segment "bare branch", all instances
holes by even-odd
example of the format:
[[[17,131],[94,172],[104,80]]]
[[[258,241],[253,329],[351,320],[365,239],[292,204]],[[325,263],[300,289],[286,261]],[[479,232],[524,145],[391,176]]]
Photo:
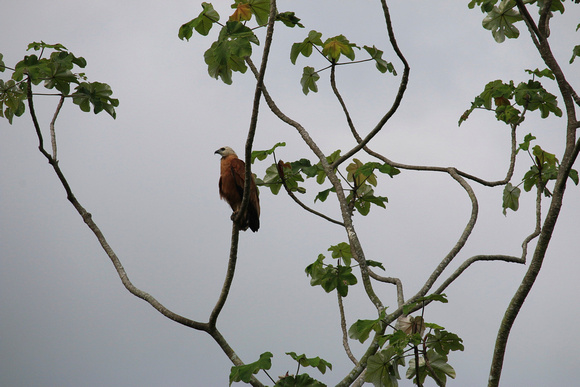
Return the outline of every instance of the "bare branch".
[[[385,0],[381,0],[382,7],[388,34],[389,40],[393,49],[403,64],[404,68],[403,73],[397,94],[391,107],[378,123],[364,139],[358,141],[358,145],[354,147],[333,163],[332,169],[338,168],[336,167],[354,155],[370,142],[378,132],[380,132],[386,123],[394,114],[398,109],[407,87],[410,71],[410,67],[406,59],[400,50],[397,43],[392,26],[389,9]]]
[[[27,95],[29,110],[36,132],[39,143],[39,151],[45,156],[49,163],[53,168],[65,190],[68,199],[94,234],[113,264],[123,284],[128,291],[137,297],[142,299],[147,302],[159,312],[168,318],[183,325],[198,330],[209,331],[209,324],[198,322],[179,315],[168,309],[152,296],[148,293],[136,287],[129,279],[125,270],[117,256],[106,240],[101,231],[92,219],[92,217],[78,201],[74,195],[68,183],[57,162],[44,148],[44,143],[42,134],[35,111],[32,93],[32,83],[30,77],[27,77],[28,86]]]
[[[399,278],[389,277],[384,277],[377,274],[373,271],[374,270],[369,269],[369,273],[370,277],[376,280],[381,282],[388,283],[396,285],[397,293],[397,302],[399,307],[403,306],[404,302],[403,286],[402,283]]]
[[[324,219],[330,222],[344,227],[344,223],[331,218],[311,208],[306,205],[301,201],[296,196],[290,189],[287,184],[284,174],[280,167],[276,161],[275,154],[274,158],[278,173],[278,174],[287,193],[297,204],[307,211]]]
[[[342,337],[343,346],[348,357],[353,362],[355,366],[358,364],[358,360],[353,355],[348,342],[348,335],[345,316],[342,297],[337,290],[338,303],[340,316],[340,321],[342,334],[343,338]]]
[[[65,99],[65,95],[61,95],[61,98],[60,98],[56,109],[52,120],[50,124],[51,143],[52,145],[52,156],[54,160],[58,160],[57,155],[57,144],[56,140],[55,123],[59,113],[63,105]]]

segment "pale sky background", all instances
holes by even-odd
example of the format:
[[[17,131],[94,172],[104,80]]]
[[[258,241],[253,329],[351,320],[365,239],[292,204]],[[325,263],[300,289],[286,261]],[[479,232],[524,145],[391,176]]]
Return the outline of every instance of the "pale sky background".
[[[235,74],[232,87],[208,77],[203,54],[213,39],[194,36],[189,43],[177,39],[178,27],[200,13],[200,1],[7,1],[2,2],[1,52],[8,67],[21,59],[29,42],[60,43],[89,62],[85,71],[90,80],[109,83],[120,102],[116,121],[103,114],[84,113],[69,101],[62,110],[57,125],[60,164],[80,202],[88,209],[121,259],[133,283],[179,314],[206,322],[221,289],[227,262],[231,226],[229,207],[217,197],[219,158],[212,152],[226,144],[243,154],[254,88],[252,74]],[[28,114],[9,125],[5,119],[0,124],[0,387],[65,386],[227,386],[231,362],[207,334],[175,324],[125,290],[106,255],[67,199],[54,173],[40,153]],[[481,25],[482,13],[467,8],[468,1],[390,1],[395,33],[412,69],[408,91],[400,109],[371,147],[402,163],[453,166],[488,179],[502,179],[507,171],[509,130],[491,115],[478,111],[459,129],[456,121],[489,80],[527,81],[523,68],[543,68],[522,24],[518,24],[523,37],[498,45]],[[333,371],[322,376],[315,369],[303,370],[332,386],[353,367],[342,350],[336,296],[310,286],[303,269],[331,245],[347,240],[343,230],[299,209],[288,197],[261,189],[261,230],[241,235],[238,266],[230,296],[217,325],[243,362],[253,362],[266,350],[274,354],[271,376],[295,372],[295,364],[284,352],[320,356],[333,364]],[[570,184],[543,269],[515,324],[507,350],[501,386],[568,386],[577,382],[580,308],[578,301],[580,188]],[[377,192],[390,198],[387,210],[375,208],[368,217],[355,216],[355,224],[368,258],[383,261],[388,275],[402,278],[407,296],[411,296],[457,240],[469,217],[470,203],[463,190],[448,175],[404,172],[399,177],[380,180]],[[299,82],[303,66],[323,67],[320,59],[289,61],[290,44],[303,40],[311,28],[322,32],[324,38],[342,34],[359,45],[377,45],[401,74],[403,67],[389,48],[378,1],[279,1],[279,11],[294,10],[306,29],[290,29],[277,24],[266,85],[284,112],[304,125],[325,152],[350,149],[354,144],[323,72],[318,94],[303,95]],[[501,318],[527,267],[503,263],[477,263],[448,289],[449,304],[430,306],[424,317],[463,337],[466,351],[449,356],[458,376],[449,386],[486,386],[493,345]],[[520,211],[501,214],[501,188],[487,189],[471,184],[479,196],[480,214],[474,234],[451,268],[474,254],[520,254],[521,240],[533,230],[534,193],[522,193]],[[400,78],[381,74],[370,64],[339,68],[338,82],[360,132],[365,134],[389,107]],[[283,160],[314,159],[295,131],[275,118],[263,105],[254,149],[267,149],[280,140],[289,144],[276,153]],[[580,88],[579,63],[568,65],[572,47],[579,42],[579,7],[567,1],[568,12],[552,24],[553,50],[576,89]],[[531,112],[519,132],[518,140],[531,131],[545,150],[561,153],[563,120],[540,121],[538,112]],[[345,300],[348,326],[360,318],[375,318],[375,310],[358,285]],[[48,97],[35,100],[46,136],[57,98]],[[395,291],[391,285],[375,285],[386,304],[395,306]],[[530,165],[525,156],[518,159],[514,182],[518,182]],[[334,199],[317,208],[334,217],[340,216]],[[223,19],[230,11],[228,1],[213,2]],[[309,205],[321,187],[312,185],[303,200]],[[260,177],[272,159],[253,166]],[[353,352],[359,356],[365,348],[352,341]]]

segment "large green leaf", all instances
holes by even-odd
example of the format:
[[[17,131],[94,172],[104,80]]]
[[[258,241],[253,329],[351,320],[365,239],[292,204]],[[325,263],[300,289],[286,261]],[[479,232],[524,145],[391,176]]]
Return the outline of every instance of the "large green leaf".
[[[503,213],[506,216],[508,208],[514,211],[517,211],[519,207],[519,198],[521,191],[518,187],[514,187],[511,183],[507,183],[503,191],[503,199],[502,203]]]
[[[427,376],[431,376],[433,371],[439,380],[441,380],[445,385],[447,377],[455,378],[456,374],[454,369],[447,362],[447,356],[440,354],[430,348],[427,352],[427,356],[430,366],[431,367],[426,367],[425,360],[422,355],[419,360],[419,374],[421,383],[423,384]],[[411,359],[409,363],[409,367],[405,376],[409,379],[415,378],[414,381],[416,383],[417,367],[415,363],[415,359]]]
[[[455,334],[441,329],[435,329],[434,333],[427,335],[426,339],[426,343],[427,347],[434,349],[438,353],[443,355],[447,355],[451,351],[463,351],[464,349],[463,340]]]
[[[562,112],[557,105],[556,96],[546,91],[543,87],[540,82],[531,80],[526,83],[521,83],[515,88],[514,93],[516,103],[521,106],[531,111],[540,110],[542,118],[547,118],[550,112],[554,113],[558,117],[562,117]]]
[[[295,16],[295,12],[283,12],[277,14],[276,19],[278,21],[280,21],[287,26],[292,28],[296,26],[300,28],[304,28],[304,26],[300,21],[301,19]]]
[[[314,30],[311,30],[306,38],[302,42],[294,43],[291,48],[290,58],[292,63],[295,64],[297,57],[301,54],[308,58],[312,53],[313,49],[313,45],[322,47],[323,44],[321,39],[322,35],[321,33]]]
[[[387,347],[387,348],[369,357],[367,364],[367,370],[365,376],[365,381],[372,383],[376,387],[394,387],[398,386],[398,382],[401,378],[398,369],[399,366],[404,365],[404,358],[399,355],[393,347]]]
[[[492,31],[492,34],[497,43],[502,43],[506,38],[517,38],[519,35],[519,30],[512,24],[518,21],[522,20],[522,18],[518,11],[514,9],[515,5],[515,0],[502,0],[500,4],[489,11],[482,23],[483,27]]]
[[[346,266],[350,266],[352,257],[352,255],[349,244],[344,242],[342,242],[337,245],[330,246],[328,250],[332,252],[332,258],[339,259],[337,258],[342,258],[344,263]]]
[[[314,379],[307,374],[302,374],[298,375],[289,375],[281,377],[276,383],[273,387],[325,387],[327,386],[323,383]]]
[[[351,326],[348,331],[348,334],[351,339],[357,340],[362,343],[363,343],[368,339],[370,334],[372,331],[379,332],[381,327],[380,318],[373,320],[358,320],[353,324]]]
[[[24,82],[19,82],[17,83],[13,80],[4,81],[0,79],[0,117],[6,118],[10,124],[12,124],[14,115],[18,117],[23,115],[25,111],[25,104],[24,102],[27,98],[27,84]]]
[[[353,48],[359,48],[356,44],[350,43],[346,37],[342,35],[339,35],[328,39],[324,42],[323,47],[322,54],[326,56],[330,60],[334,63],[338,62],[342,54],[351,60],[351,61],[355,59],[355,54]]]
[[[234,382],[242,381],[246,383],[250,382],[252,375],[257,373],[261,370],[267,370],[271,368],[271,359],[273,355],[269,351],[261,354],[259,359],[255,362],[241,366],[232,366],[229,378],[229,386]]]
[[[252,52],[251,43],[258,44],[257,38],[251,29],[236,21],[229,21],[223,27],[220,32],[218,40],[205,52],[204,57],[205,61],[208,66],[208,74],[216,79],[221,78],[224,83],[232,84],[232,71],[244,73],[247,69],[245,62],[245,57],[250,56]]]
[[[303,70],[303,75],[300,82],[302,86],[303,93],[306,95],[311,91],[315,92],[319,91],[316,83],[320,78],[319,74],[315,70],[313,67],[307,66]]]
[[[391,73],[396,76],[397,73],[392,63],[386,61],[382,58],[383,52],[375,47],[376,46],[370,47],[366,45],[362,47],[368,52],[371,57],[376,63],[376,68],[382,73],[386,73],[387,71]]]
[[[286,354],[290,356],[295,360],[302,366],[306,367],[308,366],[316,368],[324,375],[328,367],[332,371],[332,364],[319,357],[307,358],[305,354],[298,355],[294,352],[286,352]]]
[[[187,23],[183,24],[180,28],[178,33],[178,37],[182,40],[184,39],[189,40],[193,33],[194,28],[200,35],[207,36],[212,27],[215,22],[219,21],[220,16],[214,9],[212,4],[204,2],[202,4],[202,12],[198,16]]]
[[[113,92],[108,84],[97,82],[81,82],[75,89],[74,93],[72,94],[73,98],[73,103],[79,105],[80,109],[85,112],[90,111],[90,105],[93,105],[93,112],[96,114],[104,110],[105,111],[114,118],[116,118],[115,108],[119,105],[118,99],[110,98]]]

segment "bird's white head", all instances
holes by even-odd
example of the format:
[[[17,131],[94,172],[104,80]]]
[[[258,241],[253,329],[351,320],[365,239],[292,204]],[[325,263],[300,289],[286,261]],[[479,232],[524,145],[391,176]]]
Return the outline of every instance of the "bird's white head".
[[[237,156],[235,152],[232,148],[228,146],[224,146],[214,152],[215,154],[219,154],[220,156],[225,157],[229,155],[235,155]]]

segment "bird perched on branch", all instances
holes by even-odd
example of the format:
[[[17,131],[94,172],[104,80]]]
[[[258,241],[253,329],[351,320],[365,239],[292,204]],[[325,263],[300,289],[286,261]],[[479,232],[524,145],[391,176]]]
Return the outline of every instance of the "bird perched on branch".
[[[219,185],[219,190],[220,198],[225,200],[231,207],[234,212],[232,219],[236,216],[240,209],[242,201],[245,178],[245,165],[244,161],[240,160],[232,148],[225,146],[214,152],[221,156],[221,163]],[[255,233],[259,228],[259,221],[260,209],[257,189],[253,175],[250,182],[249,201],[248,207],[245,215],[240,224],[240,228],[245,231],[249,228]]]

